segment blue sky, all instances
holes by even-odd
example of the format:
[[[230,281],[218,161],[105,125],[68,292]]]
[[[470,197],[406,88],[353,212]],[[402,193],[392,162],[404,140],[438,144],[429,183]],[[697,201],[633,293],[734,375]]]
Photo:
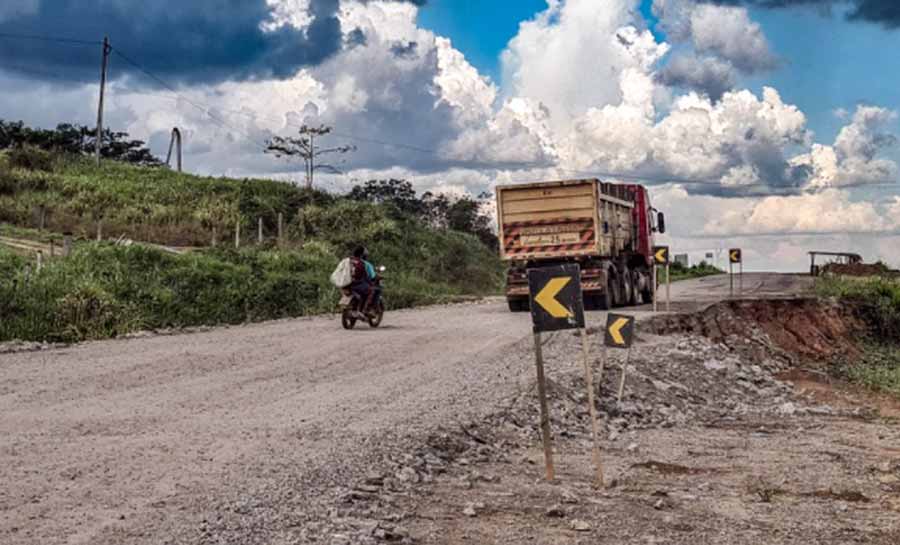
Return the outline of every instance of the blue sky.
[[[796,105],[808,115],[810,127],[820,141],[831,142],[846,121],[832,114],[838,107],[852,112],[858,103],[875,104],[896,110],[900,107],[900,30],[887,30],[876,24],[847,22],[838,9],[832,17],[824,17],[808,8],[781,10],[750,9],[753,19],[760,23],[781,63],[778,69],[743,81],[743,85],[758,93],[765,85],[777,88],[785,101]],[[500,55],[517,32],[520,22],[530,19],[548,6],[546,0],[485,1],[481,0],[432,0],[421,11],[419,20],[421,25],[451,39],[455,45],[480,72],[501,84]],[[649,26],[660,41],[666,37],[656,29],[651,10],[652,0],[642,0],[641,11]],[[890,154],[900,158],[900,149]]]
[[[499,55],[518,31],[519,23],[529,19],[547,7],[547,0],[515,0],[510,2],[477,0],[432,0],[421,10],[419,20],[421,25],[451,39],[455,47],[465,54],[470,63],[477,67],[482,73],[490,76],[495,82],[499,82]]]

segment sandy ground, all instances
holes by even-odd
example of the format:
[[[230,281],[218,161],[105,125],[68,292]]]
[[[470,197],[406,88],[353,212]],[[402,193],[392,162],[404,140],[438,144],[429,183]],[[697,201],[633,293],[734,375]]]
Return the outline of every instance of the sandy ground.
[[[343,331],[335,317],[287,321],[189,334],[93,343],[58,349],[0,354],[0,542],[5,544],[106,543],[294,543],[301,526],[316,518],[334,490],[369,470],[379,451],[406,448],[405,443],[439,426],[493,412],[498,401],[520,388],[532,376],[530,316],[509,314],[500,300],[490,302],[389,313],[382,330]],[[727,297],[728,280],[720,277],[674,284],[675,309],[692,308]],[[747,296],[784,296],[807,288],[808,282],[800,277],[748,273],[743,282]],[[224,512],[242,514],[253,513],[211,535],[209,528]],[[605,323],[604,313],[590,313],[589,326]]]

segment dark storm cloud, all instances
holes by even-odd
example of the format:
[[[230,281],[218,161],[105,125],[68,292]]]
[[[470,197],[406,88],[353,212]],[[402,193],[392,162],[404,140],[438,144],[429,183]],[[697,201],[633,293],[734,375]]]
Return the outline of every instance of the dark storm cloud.
[[[706,95],[713,101],[719,101],[724,94],[735,86],[736,77],[735,70],[729,62],[712,57],[705,57],[701,58],[684,55],[674,56],[670,61],[656,77],[659,82],[667,86],[675,86],[695,90]]]
[[[821,8],[825,13],[830,13],[830,8],[845,6],[850,8],[845,17],[852,21],[862,21],[881,24],[888,29],[895,29],[900,28],[900,1],[896,0],[701,0],[701,2],[723,5],[736,5],[753,6],[774,9],[804,6]]]
[[[156,0],[151,2],[136,0],[43,0],[36,4],[31,0],[31,8],[14,9],[0,20],[0,34],[24,34],[100,41],[105,34],[109,36],[113,46],[161,77],[188,83],[206,83],[230,80],[285,78],[292,76],[300,67],[320,64],[342,48],[343,39],[338,13],[341,0],[310,0],[310,14],[314,19],[305,30],[284,26],[268,33],[260,27],[272,21],[272,14],[266,0]],[[40,41],[2,39],[0,43],[0,69],[15,72],[25,66],[51,73],[58,78],[73,81],[94,81],[98,76],[100,48]],[[115,78],[133,70],[129,65],[113,55],[111,77]],[[398,0],[423,6],[427,0]]]

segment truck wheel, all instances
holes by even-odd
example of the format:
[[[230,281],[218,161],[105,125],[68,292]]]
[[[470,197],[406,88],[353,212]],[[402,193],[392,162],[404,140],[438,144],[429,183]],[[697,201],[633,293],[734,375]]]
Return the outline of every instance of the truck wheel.
[[[653,291],[652,286],[649,286],[653,282],[648,282],[648,287],[641,291],[641,297],[643,304],[652,304],[653,300]]]
[[[624,306],[636,306],[638,297],[632,271],[626,268],[624,275],[624,280],[623,284],[624,292]]]
[[[607,311],[611,309],[615,303],[614,292],[614,280],[610,277],[607,283],[607,288],[603,294],[595,296],[595,300],[596,308],[603,311]]]
[[[510,312],[516,313],[521,312],[526,312],[530,311],[529,304],[527,299],[507,299],[508,305]]]

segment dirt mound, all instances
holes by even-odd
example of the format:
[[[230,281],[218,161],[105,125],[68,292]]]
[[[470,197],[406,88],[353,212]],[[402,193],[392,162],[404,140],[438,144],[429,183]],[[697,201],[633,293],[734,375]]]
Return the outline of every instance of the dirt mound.
[[[795,299],[791,300],[753,300],[729,301],[716,304],[698,313],[655,317],[642,325],[642,330],[661,335],[677,333],[702,335],[715,342],[728,345],[743,344],[744,339],[770,340],[772,347],[783,351],[786,355],[828,360],[838,356],[859,355],[857,342],[868,333],[868,327],[849,307],[816,299]]]
[[[853,264],[844,264],[832,263],[822,267],[822,274],[828,274],[846,276],[856,276],[860,277],[869,276],[876,276],[889,274],[893,271],[883,264],[865,264],[861,263]]]

